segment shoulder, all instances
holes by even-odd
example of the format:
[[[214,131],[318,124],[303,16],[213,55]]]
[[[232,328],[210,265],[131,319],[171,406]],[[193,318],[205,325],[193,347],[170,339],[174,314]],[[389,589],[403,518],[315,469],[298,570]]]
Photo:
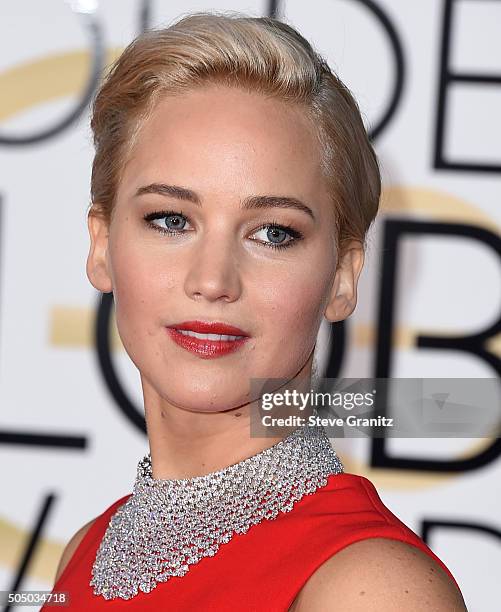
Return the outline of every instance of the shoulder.
[[[417,612],[425,609],[447,612],[464,612],[466,608],[462,597],[457,587],[441,567],[429,556],[418,548],[400,541],[383,538],[371,538],[351,544],[334,555],[319,567],[304,586],[291,609],[294,612],[323,612],[328,610],[338,612],[375,612],[383,609],[388,612],[396,611]]]
[[[56,572],[55,583],[58,581],[66,566],[86,534],[97,518],[94,518],[81,527],[71,538],[64,549]]]

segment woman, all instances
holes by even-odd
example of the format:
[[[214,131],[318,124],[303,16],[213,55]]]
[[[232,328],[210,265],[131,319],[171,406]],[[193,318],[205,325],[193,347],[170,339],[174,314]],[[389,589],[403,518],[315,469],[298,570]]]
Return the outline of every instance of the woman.
[[[251,419],[260,404],[250,380],[286,380],[290,386],[310,381],[315,344],[322,317],[335,322],[349,317],[356,305],[357,283],[364,261],[365,235],[377,212],[380,190],[378,165],[352,95],[295,29],[272,19],[201,13],[187,16],[170,27],[147,32],[130,44],[113,66],[95,100],[91,124],[96,145],[88,221],[91,244],[87,265],[88,279],[100,292],[113,292],[118,330],[125,348],[141,375],[150,454],[139,462],[133,494],[125,496],[77,532],[63,553],[53,590],[69,592],[71,609],[328,611],[333,610],[465,610],[461,594],[448,568],[384,506],[369,480],[344,471],[322,428],[302,427],[270,437],[250,436]]]

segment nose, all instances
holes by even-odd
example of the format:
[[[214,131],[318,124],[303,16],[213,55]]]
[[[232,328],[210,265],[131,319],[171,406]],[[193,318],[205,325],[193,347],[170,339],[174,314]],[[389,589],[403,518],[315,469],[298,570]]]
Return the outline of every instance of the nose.
[[[193,246],[185,282],[185,294],[192,299],[199,300],[203,298],[211,302],[219,300],[233,302],[241,295],[240,264],[237,251],[237,245],[230,239],[208,234],[196,242]]]

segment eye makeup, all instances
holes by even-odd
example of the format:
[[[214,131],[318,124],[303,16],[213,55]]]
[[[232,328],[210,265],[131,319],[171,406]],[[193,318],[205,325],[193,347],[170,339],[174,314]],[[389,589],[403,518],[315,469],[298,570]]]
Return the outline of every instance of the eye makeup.
[[[281,233],[289,235],[290,239],[285,242],[280,243],[271,241],[255,240],[267,248],[278,249],[283,249],[291,247],[304,238],[302,233],[291,225],[272,220],[270,222],[261,224],[253,233],[254,234],[260,231],[267,230],[267,237],[269,232]],[[167,210],[160,210],[146,214],[143,218],[149,227],[163,234],[170,235],[180,235],[184,233],[184,224],[181,228],[163,227],[152,221],[171,217],[178,218],[188,222],[190,218],[181,211]]]

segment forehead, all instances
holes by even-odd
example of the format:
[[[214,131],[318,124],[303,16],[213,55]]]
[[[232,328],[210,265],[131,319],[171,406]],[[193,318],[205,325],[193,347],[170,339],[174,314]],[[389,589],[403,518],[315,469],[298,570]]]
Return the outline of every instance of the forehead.
[[[289,195],[312,195],[312,191],[318,190],[321,182],[320,149],[313,124],[303,108],[258,93],[220,86],[209,86],[175,96],[165,96],[157,103],[149,117],[142,126],[124,174],[124,188],[131,191],[139,182],[169,178],[177,183],[202,190],[234,190],[238,189],[297,192]]]

